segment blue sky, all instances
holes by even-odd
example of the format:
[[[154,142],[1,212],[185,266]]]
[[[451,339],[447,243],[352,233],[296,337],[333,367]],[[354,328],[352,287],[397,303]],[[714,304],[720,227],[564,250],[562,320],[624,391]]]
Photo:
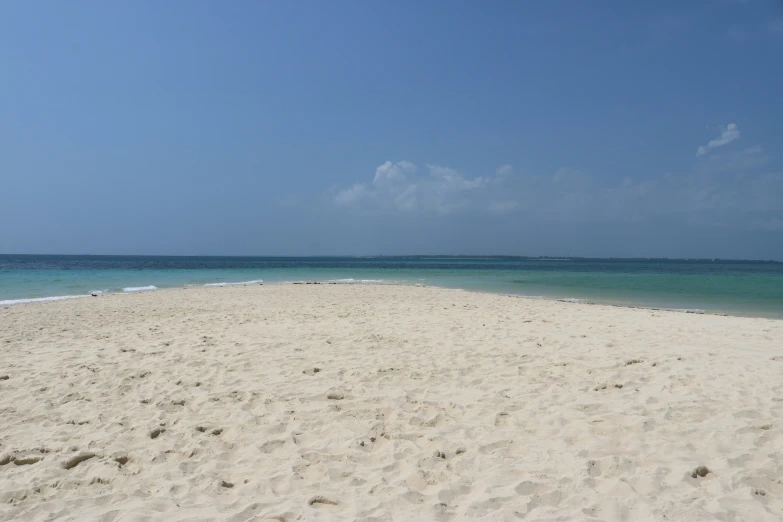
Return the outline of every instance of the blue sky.
[[[0,8],[0,253],[213,254],[279,255],[461,253],[539,255],[708,257],[783,259],[783,4],[772,0],[695,0],[686,2],[569,1],[555,2],[193,2],[3,2]]]

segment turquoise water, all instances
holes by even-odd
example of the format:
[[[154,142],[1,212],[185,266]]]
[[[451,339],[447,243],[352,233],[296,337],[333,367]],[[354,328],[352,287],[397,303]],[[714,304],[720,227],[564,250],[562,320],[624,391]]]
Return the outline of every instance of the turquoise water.
[[[34,256],[0,255],[0,304],[9,305],[32,299],[87,295],[93,292],[129,292],[195,285],[277,283],[310,280],[360,284],[391,283],[421,284],[518,295],[546,297],[612,304],[700,310],[744,315],[783,318],[783,263],[714,260],[581,259],[554,260],[505,257],[428,257],[424,256],[352,258],[155,257],[149,256]]]

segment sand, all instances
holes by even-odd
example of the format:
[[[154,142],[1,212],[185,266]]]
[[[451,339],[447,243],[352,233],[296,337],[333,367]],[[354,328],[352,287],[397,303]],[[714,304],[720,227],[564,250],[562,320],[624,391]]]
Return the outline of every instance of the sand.
[[[557,302],[432,288],[350,285],[263,286],[183,289],[19,305],[0,309],[0,519],[5,520],[617,520],[781,520],[783,510],[783,321],[702,315]]]

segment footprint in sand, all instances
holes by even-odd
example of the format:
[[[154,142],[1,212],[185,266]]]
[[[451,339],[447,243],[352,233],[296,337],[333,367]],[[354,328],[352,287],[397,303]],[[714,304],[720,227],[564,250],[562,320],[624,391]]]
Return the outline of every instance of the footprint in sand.
[[[338,502],[327,498],[322,496],[315,496],[308,501],[308,505],[314,507],[318,507],[324,505],[338,505]]]
[[[81,463],[87,460],[94,458],[97,454],[90,452],[83,452],[76,456],[71,458],[63,463],[63,469],[69,470],[75,467]]]
[[[43,457],[33,456],[28,457],[16,457],[13,461],[14,464],[18,466],[34,464],[42,460]]]
[[[703,478],[712,473],[710,469],[705,466],[698,466],[689,473],[690,477],[694,479]]]
[[[497,427],[507,426],[509,423],[509,414],[506,412],[499,412],[496,416],[494,425]]]
[[[128,463],[130,459],[129,458],[128,456],[125,455],[114,457],[114,461],[118,463],[120,467],[121,467]]]
[[[272,453],[277,449],[282,447],[286,442],[282,440],[273,440],[265,443],[259,448],[261,452],[268,454]]]

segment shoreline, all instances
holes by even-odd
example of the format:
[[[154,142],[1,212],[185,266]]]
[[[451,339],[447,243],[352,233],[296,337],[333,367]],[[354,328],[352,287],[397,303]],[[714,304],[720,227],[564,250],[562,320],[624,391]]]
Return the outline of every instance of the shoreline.
[[[242,282],[223,282],[171,287],[139,287],[117,292],[99,291],[82,295],[69,295],[34,298],[27,298],[0,300],[0,307],[8,307],[26,304],[36,304],[93,297],[98,297],[114,295],[130,295],[142,293],[203,288],[292,285],[323,285],[424,287],[509,297],[532,300],[554,301],[573,304],[615,307],[625,309],[634,309],[729,317],[739,317],[765,319],[778,321],[783,319],[783,315],[766,315],[720,310],[680,308],[626,304],[622,304],[585,298],[565,298],[541,295],[532,296],[502,292],[496,292],[419,283],[412,283],[390,280],[356,280],[352,281],[342,280],[338,281],[330,280],[270,281],[254,280]]]

